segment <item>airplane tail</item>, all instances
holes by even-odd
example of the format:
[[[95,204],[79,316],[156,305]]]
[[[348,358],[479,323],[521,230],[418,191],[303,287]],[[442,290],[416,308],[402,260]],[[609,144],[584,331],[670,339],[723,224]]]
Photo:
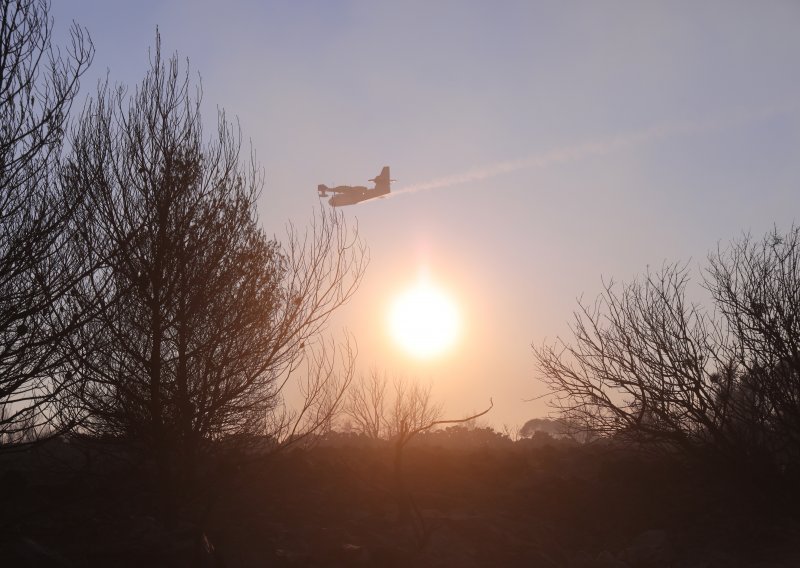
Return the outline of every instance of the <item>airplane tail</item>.
[[[327,191],[330,189],[324,184],[319,184],[318,187],[318,193],[320,197],[326,197],[327,195]]]
[[[380,174],[374,178],[369,180],[375,183],[375,187],[374,189],[382,193],[390,193],[390,183],[395,180],[390,179],[390,170],[389,166],[384,166],[382,169]]]
[[[390,170],[389,166],[384,166],[382,169],[380,174],[374,178],[367,180],[377,183],[393,181],[395,180],[389,180],[390,176]]]

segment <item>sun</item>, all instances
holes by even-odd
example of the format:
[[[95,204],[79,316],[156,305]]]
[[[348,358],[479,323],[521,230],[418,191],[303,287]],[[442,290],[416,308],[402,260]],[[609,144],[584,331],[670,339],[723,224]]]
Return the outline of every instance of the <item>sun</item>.
[[[455,304],[448,295],[425,278],[421,278],[414,286],[398,296],[392,304],[389,316],[390,331],[395,341],[410,354],[416,358],[425,359],[433,357],[444,352],[454,344],[458,336],[460,324],[459,314]]]

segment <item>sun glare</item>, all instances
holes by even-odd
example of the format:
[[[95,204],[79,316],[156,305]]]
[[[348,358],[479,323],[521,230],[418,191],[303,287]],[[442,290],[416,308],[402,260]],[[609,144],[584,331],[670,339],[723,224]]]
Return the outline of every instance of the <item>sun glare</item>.
[[[421,279],[416,285],[396,298],[391,308],[389,320],[391,333],[395,341],[412,356],[419,358],[429,358],[444,352],[456,342],[460,324],[458,312],[454,303],[447,294],[425,279]]]

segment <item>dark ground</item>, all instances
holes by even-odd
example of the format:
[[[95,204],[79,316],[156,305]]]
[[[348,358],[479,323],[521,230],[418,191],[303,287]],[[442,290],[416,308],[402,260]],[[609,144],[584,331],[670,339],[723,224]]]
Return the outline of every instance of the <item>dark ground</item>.
[[[71,444],[56,443],[31,451],[1,456],[2,511],[0,515],[0,566],[148,566],[307,567],[384,566],[457,567],[498,566],[608,568],[675,566],[699,568],[800,566],[800,516],[787,489],[744,482],[734,472],[682,465],[606,448],[521,443],[457,448],[416,444],[405,451],[405,480],[419,514],[403,518],[398,513],[390,447],[349,444],[291,451],[257,460],[229,459],[207,468],[194,491],[184,486],[175,489],[177,502],[169,515],[147,479],[152,477],[146,466],[134,466],[113,453],[86,456]]]

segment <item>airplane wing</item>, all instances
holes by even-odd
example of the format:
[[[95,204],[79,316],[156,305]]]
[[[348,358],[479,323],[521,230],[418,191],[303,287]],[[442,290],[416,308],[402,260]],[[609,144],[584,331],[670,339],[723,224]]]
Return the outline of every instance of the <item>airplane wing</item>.
[[[320,189],[320,191],[328,192],[336,194],[361,194],[367,191],[367,188],[363,186],[345,186],[329,187],[325,186],[324,188]]]

